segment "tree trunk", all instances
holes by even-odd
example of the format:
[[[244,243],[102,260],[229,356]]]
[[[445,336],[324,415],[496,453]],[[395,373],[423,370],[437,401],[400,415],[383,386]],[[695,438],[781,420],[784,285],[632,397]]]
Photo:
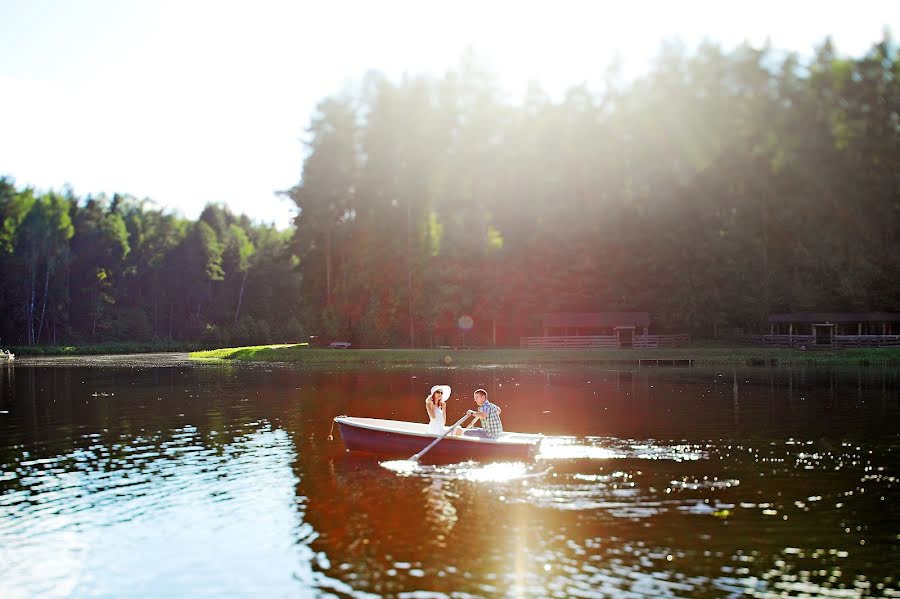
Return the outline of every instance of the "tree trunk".
[[[325,253],[326,297],[326,307],[331,306],[332,287],[331,283],[332,257],[332,235],[330,227],[326,230],[325,247]]]
[[[411,201],[407,198],[406,207],[406,256],[407,278],[408,311],[409,339],[409,347],[414,349],[416,344],[415,335],[414,305],[413,298],[413,283],[412,260],[411,237],[410,233],[411,225]]]
[[[64,289],[66,289],[68,293],[71,289],[71,260],[67,260],[66,263],[65,272]],[[64,315],[65,322],[72,323],[72,301],[67,301],[65,305],[66,309]]]
[[[415,327],[413,293],[413,280],[412,269],[409,267],[407,284],[408,288],[408,303],[409,325],[409,344],[410,348],[416,348]]]
[[[762,174],[764,183],[761,198],[760,206],[761,214],[761,239],[762,283],[761,288],[763,315],[763,325],[767,322],[770,310],[769,269],[768,240],[768,233],[767,228],[768,218],[768,196],[770,193],[770,186],[769,179],[772,175],[768,172]]]
[[[36,342],[40,339],[42,332],[47,303],[47,299],[49,288],[49,280],[51,268],[49,261],[48,262],[45,273],[45,285],[42,303],[41,315],[40,315],[38,331],[36,337]]]
[[[238,320],[239,316],[239,312],[241,307],[244,290],[249,271],[249,269],[244,271],[240,288],[238,300],[235,312],[234,321],[234,325],[237,325]]]
[[[99,291],[97,294],[97,301],[95,305],[94,314],[93,313],[92,323],[91,338],[93,339],[95,336],[97,322],[99,317],[100,309],[100,305],[101,297]]]
[[[32,264],[30,280],[30,291],[27,303],[26,310],[27,340],[28,345],[34,345],[34,315],[35,289],[36,260],[32,260]]]

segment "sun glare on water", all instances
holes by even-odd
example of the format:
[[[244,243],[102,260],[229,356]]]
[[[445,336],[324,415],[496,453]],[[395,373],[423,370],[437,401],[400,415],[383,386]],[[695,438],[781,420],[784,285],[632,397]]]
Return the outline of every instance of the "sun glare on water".
[[[571,438],[546,438],[542,443],[538,459],[546,460],[565,459],[612,459],[626,457],[622,452],[603,447],[577,443],[575,439]]]
[[[520,462],[515,462],[511,463],[494,463],[462,470],[461,473],[463,479],[478,482],[507,482],[544,474],[546,472],[533,472],[529,466]]]
[[[502,462],[486,464],[475,462],[468,462],[445,465],[422,465],[415,461],[409,460],[392,460],[380,462],[381,466],[401,476],[421,476],[436,479],[446,479],[465,480],[482,483],[487,482],[499,483],[538,477],[547,474],[549,469],[536,470],[534,466],[521,462]]]
[[[422,470],[421,466],[417,461],[411,460],[391,460],[378,463],[383,467],[404,476],[409,476]]]

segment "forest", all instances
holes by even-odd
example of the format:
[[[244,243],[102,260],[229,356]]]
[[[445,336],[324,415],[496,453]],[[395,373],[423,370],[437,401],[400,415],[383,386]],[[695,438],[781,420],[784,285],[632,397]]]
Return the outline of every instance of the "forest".
[[[443,76],[410,74],[396,82],[370,71],[351,88],[320,100],[305,135],[306,153],[295,187],[279,191],[294,202],[294,226],[283,231],[210,203],[195,221],[128,194],[77,196],[69,189],[42,191],[16,185],[13,172],[0,179],[0,346],[167,339],[229,345],[317,339],[350,341],[357,347],[424,347],[459,342],[461,316],[471,345],[517,346],[519,335],[540,334],[540,315],[547,312],[647,311],[653,332],[686,332],[703,339],[764,330],[768,313],[798,311],[900,311],[900,63],[895,43],[887,32],[863,56],[842,56],[827,38],[806,58],[770,47],[664,44],[643,76],[627,79],[620,64],[597,62],[602,85],[574,85],[556,99],[533,83],[523,97],[511,99],[496,75],[469,51]]]

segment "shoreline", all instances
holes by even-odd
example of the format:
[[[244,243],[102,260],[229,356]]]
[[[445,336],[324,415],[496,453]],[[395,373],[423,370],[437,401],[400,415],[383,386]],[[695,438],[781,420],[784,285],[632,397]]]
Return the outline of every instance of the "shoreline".
[[[576,363],[618,365],[640,365],[640,361],[691,361],[693,366],[739,365],[756,366],[840,365],[883,366],[900,365],[900,348],[865,348],[817,350],[753,347],[701,347],[581,350],[545,349],[474,349],[470,350],[406,349],[324,349],[295,345],[254,346],[190,352],[190,358],[196,360],[234,360],[256,362],[283,362],[314,365],[397,365],[464,366],[487,365],[508,366]]]
[[[745,366],[770,367],[812,365],[819,366],[900,366],[900,347],[811,350],[700,343],[691,346],[674,348],[608,349],[580,350],[564,349],[335,349],[310,347],[306,344],[279,344],[208,349],[197,343],[124,343],[81,346],[38,346],[15,348],[16,359],[88,356],[108,356],[142,354],[182,353],[197,361],[281,362],[300,365],[349,366],[416,366],[510,366],[568,364],[585,364],[619,366],[657,366],[654,362],[659,359],[659,366]]]

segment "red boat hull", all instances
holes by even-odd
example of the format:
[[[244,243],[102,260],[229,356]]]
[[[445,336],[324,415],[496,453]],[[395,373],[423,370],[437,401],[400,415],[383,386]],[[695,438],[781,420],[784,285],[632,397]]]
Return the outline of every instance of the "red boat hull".
[[[338,417],[334,421],[338,423],[341,438],[348,450],[408,458],[431,444],[439,436],[416,430],[392,430],[390,422],[410,428],[416,427],[424,429],[424,425],[383,420]],[[540,447],[540,436],[509,433],[507,439],[495,440],[449,435],[439,442],[422,457],[422,461],[528,461],[534,459]]]

